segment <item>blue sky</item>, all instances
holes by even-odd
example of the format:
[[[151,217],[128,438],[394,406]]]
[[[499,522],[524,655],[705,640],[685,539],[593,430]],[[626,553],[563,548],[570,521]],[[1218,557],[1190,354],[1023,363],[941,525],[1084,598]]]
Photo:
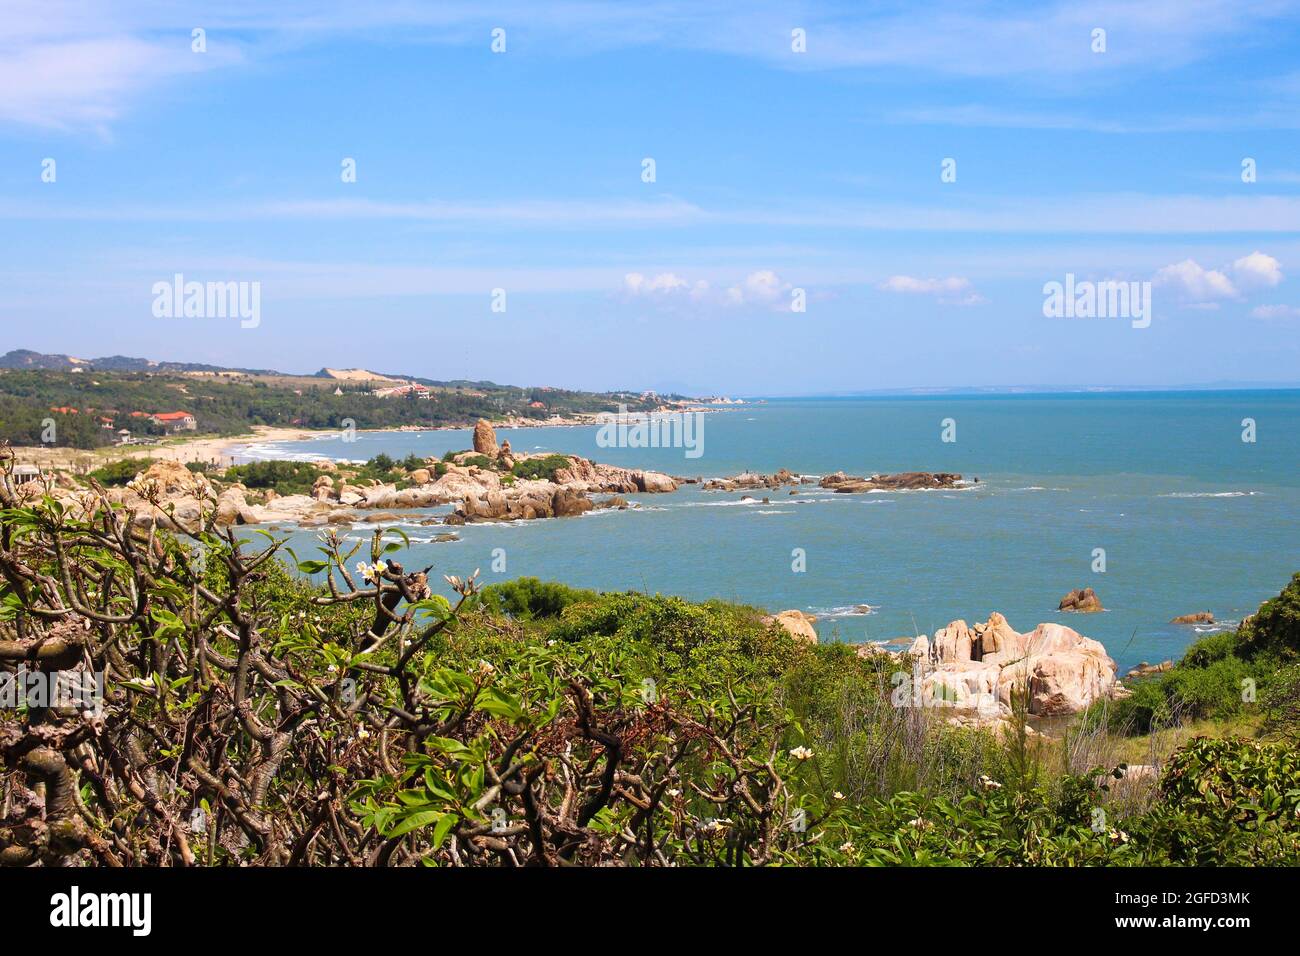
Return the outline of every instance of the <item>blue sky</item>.
[[[93,356],[112,353],[308,372],[328,364],[519,383],[759,394],[800,394],[916,386],[1000,385],[1131,386],[1300,380],[1300,4],[1202,1],[1074,4],[572,3],[545,4],[283,3],[18,3],[0,15],[0,346]],[[189,280],[260,282],[261,324],[244,330],[231,318],[154,318],[152,284],[180,272]],[[1070,273],[1082,280],[1152,281],[1152,323],[1043,316],[1043,286]],[[356,160],[357,182],[341,181],[343,159]],[[506,312],[490,309],[495,288],[506,289]],[[941,182],[941,163],[956,160],[956,181]],[[1257,181],[1242,182],[1244,158],[1256,161]],[[805,30],[806,53],[792,51],[792,30]],[[493,29],[505,30],[505,53],[491,50]],[[193,29],[205,30],[206,52],[192,51]],[[55,159],[56,181],[42,182],[43,160]],[[643,159],[655,160],[655,182],[643,182]],[[1094,52],[1094,29],[1105,29],[1105,52]],[[790,308],[801,288],[807,311]]]

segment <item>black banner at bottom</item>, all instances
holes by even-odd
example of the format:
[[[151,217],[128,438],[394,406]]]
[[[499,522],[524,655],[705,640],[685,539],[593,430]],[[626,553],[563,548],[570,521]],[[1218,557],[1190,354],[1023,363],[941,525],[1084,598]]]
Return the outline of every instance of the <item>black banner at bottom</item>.
[[[344,936],[381,929],[386,942],[409,934],[416,941],[443,927],[505,928],[504,920],[558,926],[554,919],[604,912],[642,919],[688,920],[706,939],[710,928],[733,944],[746,935],[764,936],[778,924],[831,919],[846,901],[856,913],[878,913],[944,932],[935,922],[945,900],[998,901],[998,912],[1031,925],[1043,919],[1088,934],[1200,933],[1227,941],[1237,932],[1278,931],[1292,922],[1295,871],[1239,869],[1163,870],[894,869],[642,870],[627,869],[509,870],[269,870],[265,869],[187,870],[29,869],[0,871],[0,895],[7,916],[18,916],[25,937],[33,932],[50,940],[101,937],[128,946],[193,940],[196,933],[219,939],[257,925],[257,941],[339,944]]]

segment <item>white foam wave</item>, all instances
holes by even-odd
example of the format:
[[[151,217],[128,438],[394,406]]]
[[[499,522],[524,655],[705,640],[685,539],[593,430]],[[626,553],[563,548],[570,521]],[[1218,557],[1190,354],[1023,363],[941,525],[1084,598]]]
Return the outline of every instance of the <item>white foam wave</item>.
[[[1259,493],[1252,491],[1228,491],[1226,492],[1182,492],[1163,494],[1158,497],[1191,499],[1202,498],[1230,498],[1250,496],[1254,496]]]

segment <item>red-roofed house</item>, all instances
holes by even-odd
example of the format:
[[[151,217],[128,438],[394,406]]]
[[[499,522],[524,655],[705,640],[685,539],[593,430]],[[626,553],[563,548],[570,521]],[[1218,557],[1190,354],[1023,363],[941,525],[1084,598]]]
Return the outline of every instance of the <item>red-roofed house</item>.
[[[177,411],[177,412],[161,413],[150,415],[150,421],[156,424],[161,425],[171,431],[188,430],[196,430],[197,422],[194,416],[187,412]]]

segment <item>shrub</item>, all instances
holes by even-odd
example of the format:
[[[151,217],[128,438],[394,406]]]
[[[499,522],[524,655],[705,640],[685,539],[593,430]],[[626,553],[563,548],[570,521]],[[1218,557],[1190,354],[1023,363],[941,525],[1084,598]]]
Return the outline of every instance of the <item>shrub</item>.
[[[230,467],[225,473],[225,480],[244,484],[248,489],[271,489],[282,495],[310,493],[315,481],[323,472],[311,463],[275,460],[271,461],[259,461]]]
[[[518,462],[512,467],[511,472],[515,477],[522,479],[543,479],[554,482],[556,471],[563,468],[568,468],[572,466],[572,460],[565,455],[554,454],[539,458],[532,458]]]
[[[1257,613],[1242,623],[1237,633],[1237,655],[1249,659],[1261,655],[1271,655],[1286,660],[1300,660],[1300,573],[1296,573],[1278,596],[1263,603]]]
[[[482,593],[483,605],[493,611],[524,619],[555,618],[569,605],[582,601],[596,601],[600,596],[594,591],[577,589],[555,582],[544,582],[534,577],[525,577],[485,587]]]
[[[131,480],[138,474],[145,471],[154,463],[154,459],[142,458],[128,458],[109,463],[89,473],[89,477],[94,479],[106,487],[119,486],[124,485]]]

